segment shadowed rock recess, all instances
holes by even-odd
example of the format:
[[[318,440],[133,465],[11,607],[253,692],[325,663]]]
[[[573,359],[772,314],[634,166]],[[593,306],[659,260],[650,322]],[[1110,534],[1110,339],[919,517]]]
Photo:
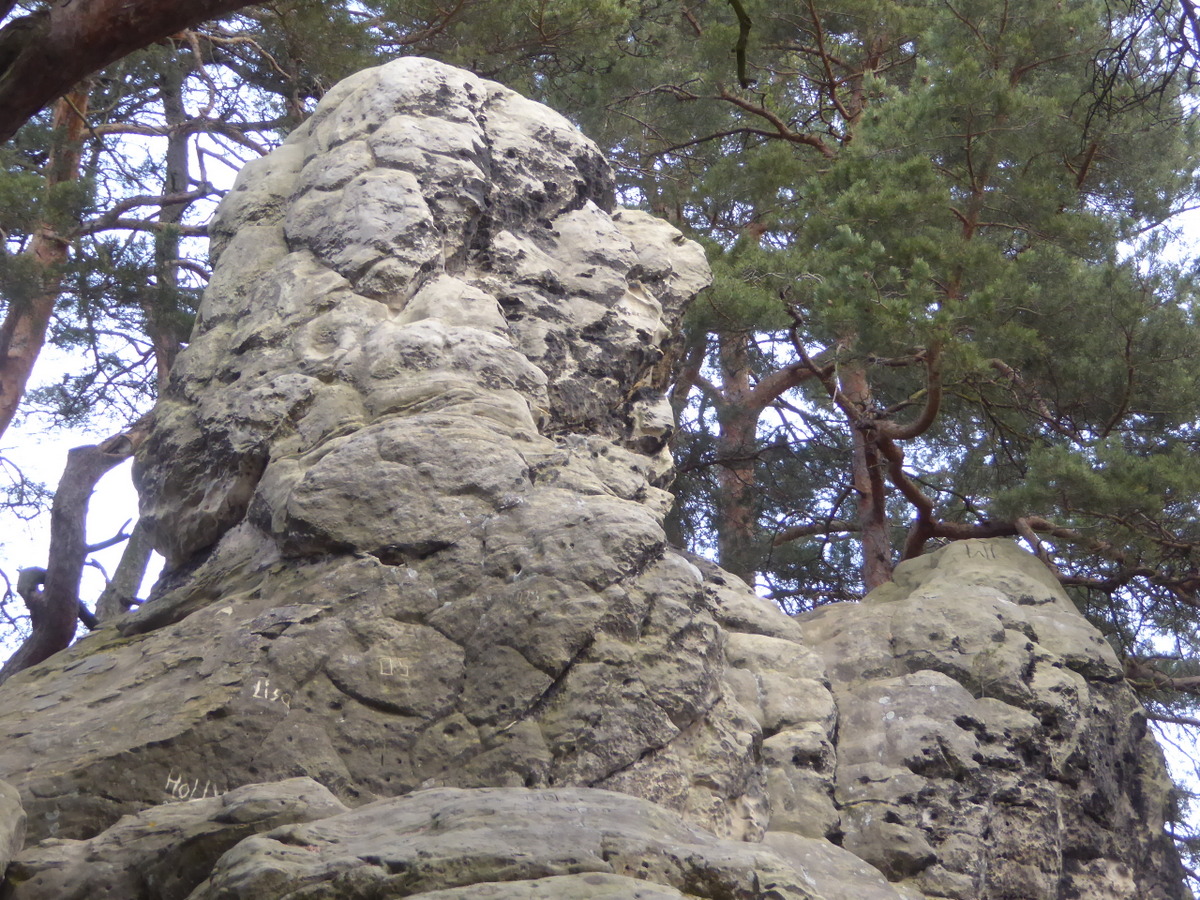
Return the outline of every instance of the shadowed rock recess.
[[[612,175],[595,147],[562,117],[498,85],[431,61],[403,59],[343,81],[279,150],[245,168],[212,227],[215,269],[190,346],[180,357],[136,470],[144,517],[169,565],[150,602],[0,690],[0,778],[0,855],[8,900],[83,898],[356,898],[914,900],[918,898],[1190,898],[1162,822],[1169,788],[1160,755],[1112,652],[1033,559],[1006,542],[964,542],[909,564],[862,604],[838,604],[793,621],[715,567],[666,546],[662,528],[670,471],[663,349],[709,274],[700,247],[648,214],[614,208]]]

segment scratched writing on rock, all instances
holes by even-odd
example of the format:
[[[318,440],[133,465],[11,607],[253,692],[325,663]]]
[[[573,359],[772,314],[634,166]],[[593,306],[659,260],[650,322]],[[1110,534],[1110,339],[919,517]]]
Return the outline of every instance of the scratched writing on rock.
[[[378,659],[379,669],[379,675],[387,677],[407,677],[409,673],[408,661],[404,658],[388,657],[381,657]]]
[[[284,692],[272,686],[269,678],[260,678],[255,681],[253,688],[252,698],[263,700],[274,703],[280,703],[285,707],[290,708],[290,694]]]
[[[164,790],[170,799],[179,800],[195,800],[218,796],[225,791],[207,779],[194,778],[189,780],[186,776],[177,776],[169,773]]]
[[[972,541],[967,541],[965,545],[967,557],[973,557],[991,559],[996,559],[995,547],[990,544],[979,543]]]

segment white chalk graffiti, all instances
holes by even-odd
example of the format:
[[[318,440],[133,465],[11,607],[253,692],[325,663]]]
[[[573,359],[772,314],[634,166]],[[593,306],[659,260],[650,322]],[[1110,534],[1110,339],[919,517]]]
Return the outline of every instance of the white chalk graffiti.
[[[277,688],[272,688],[270,683],[269,678],[258,678],[254,685],[252,699],[259,699],[274,703],[280,703],[290,709],[290,695],[281,691]]]
[[[178,800],[195,800],[218,796],[224,791],[216,786],[206,778],[202,784],[199,778],[194,779],[189,783],[186,777],[169,774],[164,790],[165,790],[169,799]]]
[[[408,661],[402,658],[388,657],[380,657],[378,661],[379,663],[379,675],[387,677],[408,677],[409,673]]]

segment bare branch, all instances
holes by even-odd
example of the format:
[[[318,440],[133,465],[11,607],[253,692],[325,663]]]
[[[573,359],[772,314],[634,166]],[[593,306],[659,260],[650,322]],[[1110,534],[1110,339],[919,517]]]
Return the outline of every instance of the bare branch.
[[[89,549],[85,535],[87,507],[96,483],[108,471],[131,456],[148,435],[152,421],[150,416],[145,416],[126,431],[113,436],[99,444],[73,448],[68,455],[68,461],[54,498],[51,514],[51,535],[49,559],[44,578],[45,590],[36,593],[36,602],[26,601],[30,611],[33,632],[0,670],[0,682],[66,648],[73,637],[80,606],[78,595],[79,585]]]
[[[142,195],[126,198],[116,203],[100,216],[82,223],[68,235],[72,240],[81,236],[89,235],[119,227],[116,223],[132,221],[121,218],[123,214],[137,208],[151,206],[158,207],[185,204],[217,193],[216,189],[206,186],[192,191],[158,196]]]
[[[1146,714],[1147,719],[1158,722],[1183,726],[1188,727],[1200,728],[1200,718],[1168,715],[1147,711]]]
[[[822,522],[789,527],[777,533],[772,540],[772,546],[779,546],[802,537],[818,535],[845,534],[857,532],[861,530],[858,524],[843,519],[830,519]]]
[[[794,131],[776,114],[762,106],[753,104],[723,89],[718,96],[722,99],[753,115],[763,118],[775,127],[776,132],[761,132],[766,136],[812,147],[827,159],[836,159],[837,152],[817,136]]]

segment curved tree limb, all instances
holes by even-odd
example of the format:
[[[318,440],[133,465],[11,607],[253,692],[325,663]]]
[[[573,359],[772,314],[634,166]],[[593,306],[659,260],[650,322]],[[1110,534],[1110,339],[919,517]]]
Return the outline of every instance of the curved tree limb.
[[[736,16],[739,27],[739,34],[734,49],[736,59],[737,75],[740,86],[744,89],[752,87],[757,81],[748,76],[747,67],[747,50],[752,21],[740,0],[728,0]]]
[[[89,74],[138,49],[204,21],[252,5],[246,0],[111,0],[58,0],[45,10],[13,20],[0,31],[0,142],[9,140],[26,121]]]
[[[858,524],[850,521],[834,518],[813,523],[785,528],[773,537],[772,546],[779,546],[802,537],[821,535],[826,536],[834,534],[849,534],[856,533],[861,530]]]
[[[147,414],[126,431],[113,436],[99,444],[76,447],[69,451],[67,464],[52,504],[49,562],[45,574],[45,590],[34,593],[35,602],[28,602],[32,627],[32,633],[0,670],[0,682],[66,648],[74,637],[79,607],[78,593],[80,580],[89,550],[85,531],[88,503],[96,484],[105,473],[130,457],[147,437],[153,420]]]
[[[942,367],[941,368],[942,346],[941,341],[934,341],[924,353],[927,383],[926,388],[925,404],[920,414],[911,423],[903,424],[888,422],[881,422],[878,427],[881,438],[892,440],[909,440],[921,435],[932,426],[938,415],[943,394]]]
[[[72,239],[119,227],[126,227],[132,222],[138,222],[149,226],[155,223],[123,218],[124,214],[138,207],[178,205],[211,196],[216,193],[215,188],[207,186],[192,191],[173,193],[160,196],[141,195],[127,198],[113,204],[101,215],[81,223],[69,233],[68,237]],[[206,235],[206,228],[200,226],[199,230]]]
[[[1061,576],[1061,571],[1051,558],[1048,552],[1025,517],[1015,518],[1014,525],[1018,532],[1046,567],[1057,576]]]
[[[750,395],[750,403],[760,409],[764,409],[787,391],[798,386],[816,375],[809,362],[802,360],[772,371],[757,382]]]
[[[1152,660],[1132,658],[1125,659],[1126,677],[1132,682],[1141,684],[1154,689],[1193,694],[1200,693],[1200,676],[1192,676],[1174,677],[1162,671],[1154,665]]]
[[[775,132],[761,132],[765,136],[815,148],[825,159],[835,159],[838,152],[827,144],[818,136],[793,130],[782,118],[762,105],[756,105],[737,96],[723,89],[717,96],[748,113],[764,119],[775,127]]]
[[[1189,727],[1200,728],[1200,718],[1181,716],[1166,715],[1147,711],[1146,716],[1148,720],[1170,724],[1181,725]]]

